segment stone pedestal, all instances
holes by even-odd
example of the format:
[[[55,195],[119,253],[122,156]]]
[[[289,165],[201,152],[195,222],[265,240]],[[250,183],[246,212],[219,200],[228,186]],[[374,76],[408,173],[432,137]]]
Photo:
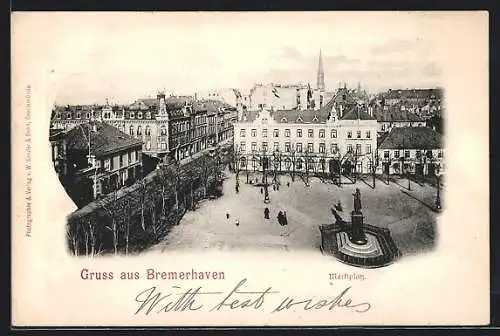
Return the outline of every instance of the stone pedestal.
[[[349,240],[353,243],[360,245],[363,245],[367,243],[367,241],[363,228],[363,215],[361,212],[357,213],[353,211],[351,214],[351,231],[349,236]]]

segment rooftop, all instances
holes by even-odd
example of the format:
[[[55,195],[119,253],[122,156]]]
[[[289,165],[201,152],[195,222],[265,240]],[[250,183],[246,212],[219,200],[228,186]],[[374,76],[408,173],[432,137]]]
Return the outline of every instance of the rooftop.
[[[99,122],[81,124],[73,128],[66,133],[67,147],[74,150],[88,150],[89,135],[90,137],[90,152],[97,157],[119,151],[119,150],[142,145],[142,141],[134,138],[121,131],[117,128],[106,123]],[[96,127],[96,131],[91,130],[94,124]]]
[[[433,149],[442,148],[442,135],[428,127],[394,127],[389,133],[381,142],[379,146],[380,149],[397,149],[401,148],[412,149]]]

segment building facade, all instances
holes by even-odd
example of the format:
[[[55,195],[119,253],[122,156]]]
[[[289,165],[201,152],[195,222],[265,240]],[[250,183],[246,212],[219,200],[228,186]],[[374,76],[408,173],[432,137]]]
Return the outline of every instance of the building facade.
[[[65,151],[64,153],[65,173],[60,179],[67,192],[79,207],[89,202],[118,189],[124,186],[133,184],[136,180],[142,177],[142,141],[129,136],[115,127],[106,123],[93,121],[86,123],[82,123],[62,133]],[[59,163],[55,157],[54,164],[56,168]]]
[[[317,110],[285,110],[271,111],[264,109],[254,112],[249,112],[235,126],[234,144],[241,170],[262,170],[266,165],[282,172],[323,173],[332,173],[341,167],[347,173],[354,171],[361,173],[368,173],[372,170],[376,149],[376,136],[377,124],[375,119],[356,107],[352,107],[341,115],[339,113],[340,106],[332,101],[321,109]]]
[[[383,138],[380,141],[378,152],[378,158],[379,162],[378,173],[383,174],[411,174],[419,176],[428,176],[432,177],[443,174],[445,166],[441,134],[428,127],[402,127],[400,128],[394,128]]]
[[[51,122],[51,129],[57,129],[70,130],[76,126],[88,123],[94,120],[100,121],[113,126],[130,136],[142,142],[142,152],[152,163],[147,165],[154,166],[156,162],[172,159],[180,160],[205,149],[209,146],[226,140],[232,137],[233,131],[233,123],[238,119],[238,109],[229,104],[218,100],[201,99],[197,100],[191,96],[174,96],[166,97],[164,93],[159,93],[156,98],[141,98],[127,106],[111,106],[107,104],[103,106],[59,106],[54,109]]]

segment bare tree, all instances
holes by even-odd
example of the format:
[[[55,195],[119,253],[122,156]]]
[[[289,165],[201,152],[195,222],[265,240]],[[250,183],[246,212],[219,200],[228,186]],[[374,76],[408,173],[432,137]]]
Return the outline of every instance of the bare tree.
[[[87,255],[93,256],[97,254],[96,248],[97,240],[96,220],[93,220],[93,218],[92,214],[88,216],[87,221],[87,225],[84,226],[85,230],[86,252]]]
[[[111,225],[105,227],[109,230],[113,232],[113,250],[115,255],[118,254],[119,236],[118,217],[119,213],[118,208],[118,194],[116,189],[110,193],[112,194],[107,198],[108,202],[106,204],[102,204],[101,206],[111,220]]]
[[[68,241],[70,244],[70,248],[73,252],[74,255],[77,256],[79,255],[79,241],[78,232],[76,232],[76,230],[78,226],[73,223],[75,222],[69,222],[66,227],[67,231],[67,235]]]
[[[161,166],[157,171],[155,176],[153,180],[155,185],[158,185],[160,190],[161,198],[161,215],[164,216],[166,215],[165,210],[166,212],[166,205],[167,193],[169,181],[169,177],[167,173],[166,174],[166,170],[165,166]]]
[[[273,182],[274,184],[278,184],[278,174],[281,170],[282,159],[282,155],[280,151],[278,150],[273,152]]]

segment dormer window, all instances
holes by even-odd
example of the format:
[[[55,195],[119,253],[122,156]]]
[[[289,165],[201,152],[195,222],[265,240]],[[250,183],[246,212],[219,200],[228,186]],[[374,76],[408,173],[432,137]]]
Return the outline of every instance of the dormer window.
[[[281,120],[282,123],[287,123],[287,120],[284,116]]]
[[[81,114],[79,111],[76,115],[76,119],[81,119]]]
[[[86,119],[90,119],[90,114],[88,111],[86,114]]]
[[[303,119],[299,116],[296,121],[299,122],[303,122]]]
[[[315,116],[312,121],[314,122],[318,122],[318,120],[317,116]]]
[[[56,114],[56,119],[61,119],[61,114],[59,113]]]
[[[130,117],[131,119],[135,118],[135,113],[134,112],[130,112]]]
[[[149,119],[151,119],[151,112],[147,112],[146,114],[146,118]]]
[[[67,113],[67,119],[71,119],[71,113]]]
[[[142,112],[138,112],[137,117],[138,119],[142,119],[143,115]]]

